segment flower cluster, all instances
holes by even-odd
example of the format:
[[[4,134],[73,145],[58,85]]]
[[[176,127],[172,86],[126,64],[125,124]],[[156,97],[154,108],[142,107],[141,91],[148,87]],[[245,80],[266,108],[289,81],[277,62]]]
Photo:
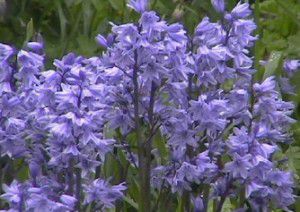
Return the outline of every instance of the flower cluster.
[[[207,16],[200,22],[192,36],[187,36],[183,26],[178,23],[169,24],[148,8],[148,0],[131,0],[128,6],[140,14],[139,22],[112,26],[112,32],[108,36],[98,35],[95,41],[106,49],[100,57],[85,58],[71,53],[53,63],[55,70],[46,70],[44,66],[45,58],[42,41],[28,43],[25,50],[17,51],[8,45],[0,44],[0,156],[9,161],[23,159],[29,170],[31,176],[24,182],[15,181],[3,186],[4,193],[0,196],[7,201],[11,210],[72,211],[87,207],[93,210],[102,210],[113,207],[115,202],[124,197],[126,175],[115,185],[111,186],[102,171],[108,155],[117,152],[125,153],[129,169],[138,169],[140,198],[138,207],[142,211],[150,211],[152,197],[151,192],[159,191],[157,205],[162,191],[175,193],[185,199],[184,207],[187,211],[191,206],[197,211],[207,211],[210,199],[216,202],[217,211],[221,211],[226,198],[240,199],[235,208],[242,210],[264,211],[272,207],[286,209],[294,202],[292,173],[284,169],[283,161],[278,161],[276,155],[283,146],[291,143],[289,128],[294,121],[291,117],[293,103],[282,100],[280,92],[293,93],[288,79],[299,69],[299,60],[287,60],[284,65],[287,77],[281,77],[278,84],[273,76],[254,84],[253,58],[250,53],[256,39],[252,32],[257,28],[251,17],[251,11],[248,3],[240,3],[230,11],[226,11],[226,3],[222,0],[212,0],[212,4],[221,17],[220,21],[212,22]],[[154,146],[154,136],[161,136],[160,145],[168,151],[168,158],[163,158],[161,150]]]
[[[96,206],[101,208],[112,207],[112,202],[122,197],[122,191],[126,189],[123,184],[112,188],[108,183],[103,181],[101,194],[95,193],[93,199],[89,196],[95,187],[90,188],[91,183],[102,180],[95,173],[97,167],[101,166],[106,154],[111,151],[114,145],[114,139],[105,139],[103,133],[105,107],[102,103],[102,99],[105,94],[103,83],[97,77],[98,73],[97,64],[98,58],[86,59],[71,53],[59,60],[54,61],[55,70],[43,70],[44,60],[42,43],[32,42],[27,44],[29,51],[22,50],[17,53],[9,46],[2,44],[2,63],[1,78],[3,83],[1,101],[1,152],[2,158],[6,155],[13,159],[24,158],[30,170],[30,179],[23,183],[15,181],[9,186],[4,187],[5,193],[1,196],[8,201],[12,209],[41,210],[46,211],[71,211],[77,208],[83,198],[82,193],[86,194],[84,197],[87,203],[100,200],[104,203]],[[14,56],[18,57],[15,62]]]

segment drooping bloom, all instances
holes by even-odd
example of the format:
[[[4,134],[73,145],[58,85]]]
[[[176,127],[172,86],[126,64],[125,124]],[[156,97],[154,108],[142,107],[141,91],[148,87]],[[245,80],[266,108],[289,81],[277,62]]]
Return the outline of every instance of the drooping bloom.
[[[213,7],[214,5],[215,10],[221,13],[224,12],[225,8],[225,4],[224,0],[211,0]]]
[[[130,0],[130,1],[128,5],[130,7],[136,11],[136,12],[141,13],[145,12],[147,10],[149,2],[148,1],[150,0]]]

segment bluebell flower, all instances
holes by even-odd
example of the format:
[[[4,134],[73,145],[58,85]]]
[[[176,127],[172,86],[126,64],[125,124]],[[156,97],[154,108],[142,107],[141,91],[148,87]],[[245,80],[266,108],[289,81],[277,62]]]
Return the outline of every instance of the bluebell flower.
[[[252,181],[246,186],[246,197],[249,198],[251,196],[257,197],[257,196],[261,198],[267,198],[272,192],[272,190],[268,187],[264,185],[259,184],[258,182]]]
[[[15,75],[17,79],[23,82],[22,86],[25,86],[25,88],[29,88],[34,85],[37,85],[39,82],[37,77],[44,66],[44,57],[38,54],[31,52],[29,52],[22,50],[18,53],[18,64],[20,65],[20,69],[18,73]]]
[[[199,146],[198,145],[194,136],[194,132],[192,130],[182,129],[175,132],[170,139],[169,143],[173,146],[177,146],[185,144],[195,147]]]
[[[141,13],[145,12],[148,8],[148,4],[149,4],[148,0],[130,0],[129,4],[127,5],[130,7],[136,11],[136,12]]]
[[[232,18],[236,19],[245,18],[249,16],[251,13],[251,9],[250,11],[249,4],[247,3],[243,3],[239,2],[232,10],[230,14]]]
[[[191,179],[196,178],[197,173],[195,173],[193,172],[196,167],[194,166],[190,166],[187,164],[189,166],[185,166],[183,163],[183,167],[177,167],[177,169],[174,174],[171,175],[166,178],[166,180],[171,187],[173,193],[177,192],[182,195],[183,191],[191,191],[191,187],[190,182],[189,183],[185,177],[185,175],[188,173],[185,173],[186,169],[188,169],[188,171],[193,171],[189,174],[188,175]]]
[[[293,194],[293,190],[291,187],[287,187],[283,186],[274,190],[273,199],[272,199],[274,204],[278,207],[283,209],[286,211],[290,211],[288,207],[288,206],[292,205],[295,201],[295,197]]]
[[[226,126],[227,120],[225,119],[227,111],[227,110],[226,106],[227,102],[226,100],[220,100],[216,99],[210,101],[207,96],[203,95],[199,96],[198,102],[193,100],[190,102],[191,106],[190,110],[193,118],[193,120],[198,121],[199,123],[196,129],[200,130],[198,131],[207,130],[213,132],[221,130]]]
[[[10,185],[10,186],[5,185],[4,183],[3,188],[3,189],[6,193],[1,195],[1,198],[5,199],[13,204],[18,203],[22,201],[22,191],[20,190],[20,186],[18,182],[17,181],[13,181]]]
[[[184,163],[180,165],[182,166],[177,170],[176,177],[182,180],[185,180],[189,182],[193,182],[198,183],[200,182],[200,178],[199,177],[200,173],[197,167],[197,166],[191,164],[186,162],[182,162]]]
[[[237,154],[236,153],[233,157],[233,161],[226,163],[225,166],[224,171],[227,172],[231,173],[234,178],[241,178],[245,179],[247,178],[249,169],[252,168],[252,165],[250,161],[251,157],[252,156],[248,154],[244,156],[241,156]]]
[[[225,4],[224,0],[212,0],[211,2],[214,7],[216,11],[221,12],[221,13],[224,12],[225,8]]]
[[[114,202],[123,198],[123,191],[127,188],[122,184],[112,186],[103,180],[99,179],[95,179],[90,185],[85,187],[86,196],[85,198],[85,202],[88,203],[94,202],[98,205],[103,207],[104,208],[110,208],[114,206]]]
[[[278,170],[275,170],[271,172],[270,171],[267,177],[269,181],[273,184],[277,185],[278,186],[293,186],[294,183],[293,182],[291,173],[289,172],[282,171]]]
[[[2,43],[0,43],[0,61],[2,61],[0,62],[7,61],[15,54],[15,50],[10,46]]]
[[[116,34],[116,41],[120,42],[119,43],[119,45],[126,47],[130,47],[131,45],[135,44],[137,40],[140,36],[137,28],[134,24],[125,24],[123,25],[118,25],[120,26],[115,25],[112,27],[112,31]]]
[[[35,53],[40,55],[43,56],[44,56],[44,44],[41,40],[41,42],[28,42],[27,45],[28,48]]]
[[[96,37],[96,39],[97,43],[103,47],[107,48],[108,46],[106,38],[100,34],[99,33]]]
[[[204,205],[203,200],[202,198],[198,196],[199,197],[192,197],[192,200],[194,207],[195,212],[202,211],[204,210]]]
[[[77,57],[74,53],[70,53],[66,55],[62,58],[62,60],[55,59],[53,64],[57,69],[58,72],[64,76],[64,74],[68,73],[73,65],[73,64],[80,63],[82,62],[83,58],[84,57]]]
[[[209,156],[209,152],[207,151],[205,151],[200,153],[196,156],[195,161],[197,165],[197,168],[201,174],[200,173],[200,177],[203,181],[203,179],[211,179],[218,173],[218,169],[217,165],[213,162]]]
[[[212,196],[226,196],[232,193],[232,189],[230,187],[230,183],[232,179],[230,177],[226,176],[221,176],[223,177],[220,177],[213,183],[212,188],[213,186],[213,191]]]
[[[7,63],[6,62],[2,62],[1,64],[0,62],[0,94],[4,93],[8,93],[13,91],[14,85],[13,86],[14,76],[14,71],[12,67]]]
[[[290,83],[290,79],[285,77],[281,77],[280,76],[279,81],[280,88],[283,93],[288,94],[295,95],[295,86],[291,85]]]
[[[32,210],[49,211],[55,211],[55,210],[58,205],[56,202],[49,199],[45,196],[40,194],[38,194],[32,193],[29,198],[26,202],[26,207],[28,210]]]
[[[68,206],[69,209],[73,209],[75,205],[75,204],[77,201],[77,199],[72,196],[63,194],[63,195],[60,196],[60,198],[61,202],[67,206]]]
[[[68,138],[72,136],[71,131],[72,129],[70,123],[64,122],[60,123],[53,123],[49,124],[50,131],[53,135],[60,136],[65,137],[63,138]]]
[[[270,77],[265,80],[261,84],[255,83],[253,87],[254,87],[254,90],[258,96],[271,96],[278,93],[275,90],[275,85],[274,77]]]
[[[197,44],[205,44],[210,47],[222,43],[225,38],[226,34],[225,32],[219,24],[210,22],[209,18],[207,17],[205,17],[199,24],[196,28],[195,33],[196,37],[195,35],[194,42]]]
[[[298,60],[286,60],[284,63],[284,67],[283,67],[286,72],[289,76],[291,76],[297,71],[300,69],[300,61]]]
[[[229,152],[235,154],[233,153],[237,153],[242,156],[247,154],[249,150],[249,147],[253,141],[254,138],[248,135],[248,132],[246,128],[244,127],[240,129],[236,128],[234,130],[234,135],[231,135],[228,140],[227,146],[229,147]]]

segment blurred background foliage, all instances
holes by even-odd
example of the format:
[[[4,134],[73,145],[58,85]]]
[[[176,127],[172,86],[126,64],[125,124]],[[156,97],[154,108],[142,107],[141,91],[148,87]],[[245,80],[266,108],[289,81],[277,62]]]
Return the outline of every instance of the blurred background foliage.
[[[95,43],[95,36],[100,33],[103,34],[108,34],[110,30],[110,22],[117,24],[135,21],[139,18],[136,13],[126,7],[127,0],[0,0],[0,42],[12,44],[17,48],[21,48],[28,40],[35,40],[39,32],[44,39],[47,53],[47,61],[51,61],[55,58],[59,58],[70,51],[87,56],[91,56],[101,54],[102,49]],[[261,80],[270,75],[280,76],[284,59],[289,58],[293,59],[300,58],[300,0],[249,0],[254,11],[254,18],[258,26],[257,33],[260,38],[253,50],[255,57],[256,79]],[[218,15],[214,11],[209,0],[151,0],[151,8],[159,13],[162,17],[170,22],[182,22],[186,28],[189,35],[192,35],[194,28],[204,16],[208,16],[214,20],[218,20]],[[296,178],[299,182],[300,169],[300,95],[282,96],[283,98],[293,100],[296,106],[294,117],[297,121],[293,128],[293,132],[295,140],[290,148],[276,156],[289,159],[289,168],[293,170],[296,174]],[[292,80],[296,88],[296,93],[300,94],[300,72]],[[227,0],[227,8],[230,9],[239,1],[237,0]],[[126,201],[132,207],[136,206],[132,199],[128,198]],[[300,202],[299,200],[294,209],[300,211]],[[261,60],[267,61],[265,66],[260,65]],[[166,148],[158,146],[161,143],[156,141],[158,148]],[[119,169],[114,169],[114,175]],[[49,68],[53,64],[48,63]]]

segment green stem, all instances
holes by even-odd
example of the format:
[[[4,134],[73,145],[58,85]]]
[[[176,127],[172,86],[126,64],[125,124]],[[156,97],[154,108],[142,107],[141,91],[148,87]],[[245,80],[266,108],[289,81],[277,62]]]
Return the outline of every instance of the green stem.
[[[182,197],[181,211],[184,212],[189,212],[190,210],[190,195],[189,191],[184,191]]]
[[[222,212],[222,210],[224,203],[226,199],[226,196],[222,196],[216,210],[216,212]]]
[[[76,197],[77,201],[76,206],[77,211],[81,211],[81,191],[82,189],[81,182],[82,184],[81,180],[82,182],[81,175],[81,170],[77,168],[75,172],[76,176]]]
[[[69,195],[73,195],[74,191],[74,179],[73,174],[74,170],[73,166],[74,168],[74,161],[72,157],[69,161],[66,177],[66,179],[67,177],[66,182],[68,182],[68,187],[67,194]]]
[[[209,197],[210,187],[208,185],[204,185],[203,192],[203,200],[204,200],[203,204],[204,210],[202,211],[206,212],[208,208]]]
[[[213,212],[216,212],[217,210],[218,205],[218,201],[219,200],[215,199],[213,201]]]
[[[137,58],[138,60],[137,50],[135,50],[134,55],[135,63],[133,71],[133,79],[134,91],[133,97],[134,109],[134,113],[135,131],[138,144],[138,148],[139,170],[139,180],[140,188],[139,207],[139,211],[144,212],[150,212],[151,210],[150,195],[150,169],[148,157],[148,152],[146,148],[142,139],[140,122],[139,113],[139,92],[138,75]]]
[[[240,195],[239,200],[239,208],[243,208],[244,207],[245,199],[245,188],[243,185],[243,189],[242,187],[240,193],[239,197]]]

